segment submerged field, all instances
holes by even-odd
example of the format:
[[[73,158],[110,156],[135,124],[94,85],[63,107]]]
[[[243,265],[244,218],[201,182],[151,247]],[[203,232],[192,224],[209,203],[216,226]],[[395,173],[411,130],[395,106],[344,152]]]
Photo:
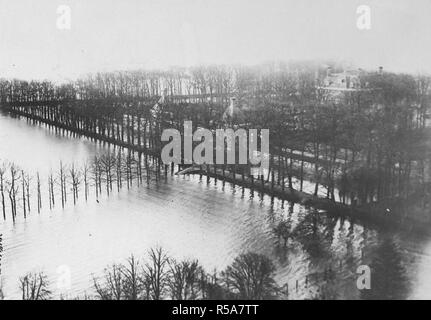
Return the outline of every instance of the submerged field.
[[[2,280],[6,298],[19,298],[18,278],[30,271],[45,271],[51,279],[53,292],[57,295],[73,296],[93,293],[92,279],[101,273],[107,265],[125,260],[132,253],[141,257],[150,247],[163,246],[175,258],[197,258],[208,271],[225,268],[238,255],[248,251],[265,254],[273,260],[277,268],[276,279],[280,286],[289,284],[291,299],[312,297],[323,282],[335,292],[337,298],[360,298],[360,293],[356,288],[356,270],[359,265],[377,262],[387,270],[393,270],[398,282],[396,287],[400,298],[429,298],[431,283],[429,276],[431,269],[431,238],[429,234],[417,235],[391,229],[387,230],[328,215],[310,208],[254,193],[241,187],[197,176],[169,176],[157,181],[153,178],[148,183],[115,192],[109,196],[103,193],[98,202],[91,195],[86,203],[82,196],[75,207],[70,199],[63,210],[58,203],[52,210],[45,202],[40,214],[33,209],[26,219],[18,215],[15,224],[10,220],[0,222],[4,251],[2,266]],[[109,146],[54,131],[2,113],[0,119],[0,160],[14,162],[28,172],[46,174],[61,161],[68,166],[110,151]],[[70,267],[72,279],[70,290],[56,290],[57,273],[62,266]],[[275,231],[281,223],[287,224],[292,232],[286,243]],[[329,282],[318,276],[330,268],[336,271],[336,277]],[[306,275],[313,279],[305,286]],[[381,255],[382,247],[386,255]]]

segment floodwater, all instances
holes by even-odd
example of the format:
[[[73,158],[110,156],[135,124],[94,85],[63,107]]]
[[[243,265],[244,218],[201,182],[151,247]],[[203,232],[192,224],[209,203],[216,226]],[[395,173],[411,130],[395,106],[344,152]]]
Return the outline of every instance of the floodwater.
[[[76,206],[69,198],[64,210],[58,203],[50,210],[47,199],[43,199],[43,209],[39,215],[32,198],[32,210],[26,220],[18,207],[18,216],[14,224],[9,213],[5,222],[1,217],[0,226],[4,249],[1,270],[1,279],[6,298],[19,298],[19,278],[30,271],[44,271],[50,279],[50,288],[57,296],[72,297],[92,294],[93,277],[100,275],[105,267],[115,262],[123,262],[132,254],[143,258],[150,247],[162,246],[175,258],[197,258],[209,272],[225,268],[237,255],[250,251],[265,254],[272,258],[277,268],[276,279],[279,285],[288,284],[289,299],[315,298],[319,289],[327,298],[354,299],[363,297],[356,284],[358,276],[356,272],[359,265],[374,265],[371,286],[377,283],[381,297],[391,294],[397,298],[431,299],[431,234],[415,234],[405,231],[383,228],[333,216],[310,208],[250,192],[250,190],[204,177],[169,175],[165,178],[138,186],[101,196],[98,202],[92,193],[86,203],[82,195]],[[4,161],[13,162],[34,177],[38,173],[44,178],[62,162],[66,165],[81,165],[95,155],[107,152],[110,147],[81,137],[75,137],[0,112],[0,163]],[[287,242],[274,231],[282,223],[291,231]]]

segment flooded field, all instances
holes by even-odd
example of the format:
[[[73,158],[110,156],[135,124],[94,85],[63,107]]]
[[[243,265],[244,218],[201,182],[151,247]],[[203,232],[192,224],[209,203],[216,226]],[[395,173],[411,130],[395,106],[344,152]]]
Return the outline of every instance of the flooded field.
[[[150,247],[161,246],[178,258],[189,257],[199,259],[207,271],[224,269],[239,254],[250,251],[265,254],[272,258],[277,267],[276,278],[279,285],[288,285],[290,299],[312,298],[323,284],[334,298],[361,298],[360,291],[356,288],[357,266],[365,264],[377,265],[375,278],[391,275],[390,287],[384,289],[394,292],[401,298],[431,298],[431,234],[414,234],[404,231],[384,229],[337,217],[306,207],[254,193],[247,189],[204,177],[169,175],[163,179],[115,192],[108,197],[104,195],[97,200],[91,196],[86,202],[81,198],[75,207],[70,200],[63,210],[59,204],[51,210],[45,202],[40,215],[34,209],[27,218],[19,216],[14,224],[11,219],[0,222],[0,231],[3,235],[4,254],[2,262],[2,280],[6,298],[19,298],[18,279],[29,271],[45,271],[51,280],[52,290],[57,294],[71,297],[93,292],[93,277],[99,275],[108,264],[124,261],[131,253],[142,258]],[[38,172],[44,177],[62,161],[66,165],[81,164],[97,155],[108,152],[112,147],[80,137],[75,137],[4,114],[0,114],[0,162],[11,161],[34,176]],[[71,290],[56,290],[56,280],[65,266],[71,273]],[[278,236],[276,230],[281,223],[289,227],[290,235],[286,241]],[[330,279],[324,275],[329,269],[335,276]]]

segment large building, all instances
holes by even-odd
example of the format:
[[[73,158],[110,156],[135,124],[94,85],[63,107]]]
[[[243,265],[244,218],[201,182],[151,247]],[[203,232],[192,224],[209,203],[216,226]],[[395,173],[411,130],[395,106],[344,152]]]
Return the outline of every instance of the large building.
[[[347,93],[366,91],[370,90],[368,82],[366,82],[365,76],[369,73],[361,69],[350,70],[348,69],[341,72],[333,72],[332,67],[327,67],[326,75],[318,88],[324,95],[326,99],[331,100],[335,102],[341,102]],[[381,74],[383,73],[383,68],[379,67],[378,73]]]
[[[328,69],[327,75],[324,80],[324,87],[331,89],[339,90],[348,89],[358,89],[362,88],[364,84],[361,81],[361,76],[364,72],[361,70],[347,70],[340,73],[332,73],[330,67]]]

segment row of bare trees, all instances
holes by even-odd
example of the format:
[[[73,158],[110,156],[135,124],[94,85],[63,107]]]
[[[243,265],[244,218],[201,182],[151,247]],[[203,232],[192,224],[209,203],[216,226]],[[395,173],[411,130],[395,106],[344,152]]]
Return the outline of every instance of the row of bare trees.
[[[237,93],[241,96],[246,95],[259,96],[257,95],[288,97],[298,83],[306,81],[311,77],[315,77],[316,72],[323,76],[326,67],[318,64],[292,63],[285,63],[277,62],[257,66],[223,65],[204,66],[189,68],[176,68],[166,71],[123,71],[91,74],[74,82],[58,85],[48,81],[39,82],[35,81],[5,80],[0,81],[0,93],[1,101],[37,101],[83,99],[152,97],[166,95],[171,97],[184,95],[195,96],[194,102],[214,101],[227,102],[233,93]]]
[[[146,258],[141,260],[131,255],[124,264],[114,264],[106,268],[101,276],[94,278],[94,295],[86,295],[84,299],[119,300],[161,300],[165,299],[182,300],[213,299],[228,299],[257,300],[283,298],[282,293],[274,279],[275,266],[269,258],[263,255],[252,253],[241,254],[222,272],[207,273],[197,260],[191,260],[187,259],[179,261],[170,257],[164,249],[159,247],[154,249],[150,249]],[[45,272],[36,272],[27,274],[19,279],[19,287],[22,300],[47,300],[55,297],[50,289],[50,282]]]
[[[100,276],[93,278],[93,292],[80,297],[60,296],[61,299],[135,300],[160,300],[169,299],[182,301],[187,300],[224,300],[254,300],[289,299],[289,290],[287,286],[279,287],[274,280],[275,267],[271,259],[263,255],[250,252],[237,256],[232,263],[220,272],[207,273],[197,260],[186,259],[179,261],[170,257],[166,251],[159,247],[154,249],[150,249],[145,259],[138,259],[133,255],[128,258],[125,263],[114,264],[106,268]],[[408,286],[398,246],[388,239],[379,244],[377,249],[379,254],[372,260],[371,265],[373,272],[373,284],[370,290],[361,290],[360,299],[405,299]],[[19,291],[23,300],[46,300],[56,298],[55,292],[51,291],[51,284],[47,275],[43,272],[30,272],[19,279]],[[306,278],[304,288],[308,290],[311,299],[322,300],[333,300],[339,298],[339,293],[333,283],[336,278],[337,271],[330,268],[320,275],[320,280],[312,281],[319,274],[315,273]],[[298,291],[298,280],[294,289]],[[0,294],[0,300],[4,297]]]
[[[44,203],[48,202],[50,210],[54,208],[58,202],[64,208],[69,200],[75,205],[81,196],[87,201],[92,193],[98,198],[104,193],[109,196],[115,190],[119,191],[124,187],[130,188],[136,183],[139,187],[145,180],[148,184],[153,175],[158,181],[162,173],[160,162],[153,158],[118,148],[117,150],[96,156],[91,160],[78,167],[76,164],[66,165],[61,161],[56,171],[51,170],[44,181],[38,172],[34,177],[23,170],[19,169],[17,165],[9,163],[3,163],[0,167],[0,196],[2,217],[6,221],[9,211],[14,222],[20,209],[25,219],[33,209],[33,200],[36,204],[37,212],[41,212]],[[164,167],[165,175],[167,174],[167,167]]]
[[[13,164],[9,164],[7,165],[3,163],[0,169],[0,191],[2,211],[3,219],[6,220],[6,209],[7,197],[9,200],[10,208],[12,217],[14,221],[17,215],[17,209],[18,203],[20,200],[23,211],[24,218],[30,210],[29,192],[29,176],[25,174],[23,170],[19,170],[17,166]],[[9,174],[7,177],[7,173]]]
[[[208,274],[197,260],[187,260],[178,261],[172,258],[161,248],[149,250],[147,259],[141,264],[133,255],[128,259],[126,264],[114,265],[106,269],[103,277],[94,280],[94,284],[98,298],[109,300],[134,300],[138,299],[151,300],[171,299],[178,300],[213,299],[247,299],[258,300],[275,298],[280,291],[273,278],[275,268],[272,262],[266,256],[253,253],[240,254],[223,272]]]

